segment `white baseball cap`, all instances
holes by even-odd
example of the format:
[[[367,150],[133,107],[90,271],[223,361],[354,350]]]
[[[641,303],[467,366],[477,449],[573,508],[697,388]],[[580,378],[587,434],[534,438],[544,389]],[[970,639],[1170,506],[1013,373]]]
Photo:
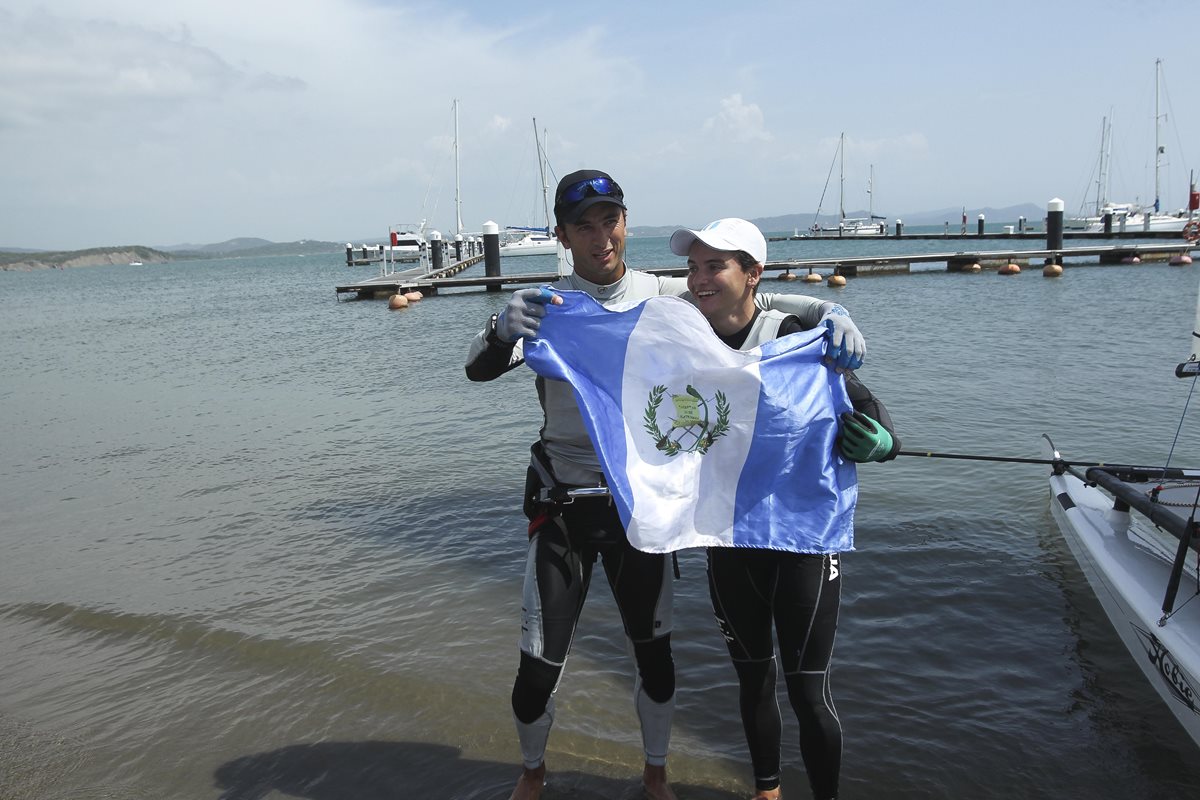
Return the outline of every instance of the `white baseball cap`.
[[[674,232],[670,240],[670,246],[673,254],[686,257],[693,243],[699,241],[714,249],[724,251],[744,251],[761,264],[765,263],[767,252],[766,240],[760,230],[751,222],[738,218],[723,218],[710,223],[701,230],[679,229]]]

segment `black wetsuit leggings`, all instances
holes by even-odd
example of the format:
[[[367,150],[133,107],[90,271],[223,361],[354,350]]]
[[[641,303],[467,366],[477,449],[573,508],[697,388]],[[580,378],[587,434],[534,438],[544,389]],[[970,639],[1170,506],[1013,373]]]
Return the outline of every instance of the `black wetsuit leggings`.
[[[557,508],[543,507],[530,523],[531,551],[527,568],[522,627],[520,664],[512,695],[512,706],[517,719],[528,724],[541,716],[559,680],[588,591],[595,559],[600,558],[633,650],[643,691],[657,703],[665,703],[675,694],[675,675],[670,643],[672,588],[669,582],[668,556],[640,552],[629,544],[615,508],[605,499],[585,499]]]
[[[708,550],[709,584],[714,610],[739,679],[741,715],[758,789],[771,789],[779,786],[781,722],[776,694],[776,666],[772,636],[772,622],[779,640],[779,654],[789,701],[799,721],[801,752],[814,797],[823,799],[837,797],[843,735],[829,689],[829,670],[840,606],[840,558],[836,555],[807,555],[748,548],[712,548]]]

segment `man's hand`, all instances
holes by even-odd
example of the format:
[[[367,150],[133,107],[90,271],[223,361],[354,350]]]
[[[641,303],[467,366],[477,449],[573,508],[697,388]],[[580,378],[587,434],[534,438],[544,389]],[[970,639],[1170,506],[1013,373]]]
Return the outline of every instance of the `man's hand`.
[[[522,289],[514,292],[503,310],[499,315],[496,322],[496,335],[505,342],[514,343],[523,337],[535,337],[540,327],[541,318],[545,317],[546,311],[544,306],[548,303],[561,304],[563,299],[555,294],[547,287]]]
[[[829,342],[825,362],[836,369],[839,373],[861,367],[865,353],[865,340],[846,309],[839,305],[833,303],[818,323],[826,325]]]
[[[839,417],[841,425],[838,440],[838,448],[842,455],[849,460],[858,463],[863,463],[883,460],[890,455],[895,445],[892,435],[878,422],[859,412],[845,412]]]

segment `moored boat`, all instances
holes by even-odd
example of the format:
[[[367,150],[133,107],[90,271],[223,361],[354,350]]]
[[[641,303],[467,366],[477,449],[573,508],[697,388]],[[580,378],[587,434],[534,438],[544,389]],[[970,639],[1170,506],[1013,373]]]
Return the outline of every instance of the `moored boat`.
[[[1109,178],[1111,170],[1112,124],[1108,116],[1102,120],[1101,142],[1094,215],[1069,218],[1064,221],[1064,229],[1095,233],[1116,232],[1183,233],[1200,208],[1200,198],[1194,180],[1190,181],[1188,203],[1186,207],[1170,213],[1162,211],[1160,174],[1166,149],[1161,143],[1161,125],[1164,115],[1159,112],[1159,88],[1162,72],[1161,58],[1155,61],[1155,96],[1154,203],[1145,207],[1132,203],[1114,203],[1109,200]]]
[[[558,241],[550,222],[550,204],[548,198],[549,187],[546,178],[546,158],[542,143],[537,130],[536,117],[533,121],[542,194],[542,202],[545,227],[535,227],[509,226],[505,232],[511,235],[500,245],[500,257],[512,256],[541,255],[555,254],[559,252]]]
[[[873,167],[871,164],[867,190],[869,201],[869,208],[867,217],[847,217],[845,212],[844,169],[845,135],[843,131],[839,138],[839,143],[834,157],[836,162],[840,164],[839,199],[839,219],[836,225],[820,226],[815,221],[809,230],[809,235],[813,237],[833,236],[840,237],[886,236],[886,216],[874,215],[873,208],[874,182]],[[816,214],[820,216],[821,209],[819,205]]]
[[[542,229],[508,229],[509,232],[516,231],[520,234],[517,238],[511,238],[500,246],[500,257],[553,254],[557,252],[558,242],[556,237],[549,235]]]
[[[1115,629],[1136,663],[1194,741],[1200,746],[1200,535],[1195,514],[1200,502],[1200,470],[1163,467],[1074,466],[1064,460],[1047,435],[1053,454],[1050,482],[1052,514],[1069,547]],[[1176,376],[1196,380],[1200,372],[1200,303],[1199,299],[1190,359],[1176,367]]]
[[[1085,473],[1065,465],[1050,476],[1051,510],[1063,536],[1119,637],[1149,681],[1195,742],[1200,745],[1200,603],[1198,597],[1196,538],[1185,534],[1196,526],[1190,518],[1200,484],[1200,471],[1179,470],[1151,471],[1123,468],[1091,467]],[[1181,546],[1181,535],[1191,541],[1189,546]]]

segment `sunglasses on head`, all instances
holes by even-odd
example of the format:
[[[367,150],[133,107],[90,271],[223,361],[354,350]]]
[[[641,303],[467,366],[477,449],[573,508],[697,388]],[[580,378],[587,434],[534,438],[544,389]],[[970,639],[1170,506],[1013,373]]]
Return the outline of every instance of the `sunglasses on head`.
[[[558,198],[558,203],[575,203],[585,198],[589,193],[597,195],[623,197],[623,193],[616,182],[606,177],[598,177],[585,180],[567,187]]]

